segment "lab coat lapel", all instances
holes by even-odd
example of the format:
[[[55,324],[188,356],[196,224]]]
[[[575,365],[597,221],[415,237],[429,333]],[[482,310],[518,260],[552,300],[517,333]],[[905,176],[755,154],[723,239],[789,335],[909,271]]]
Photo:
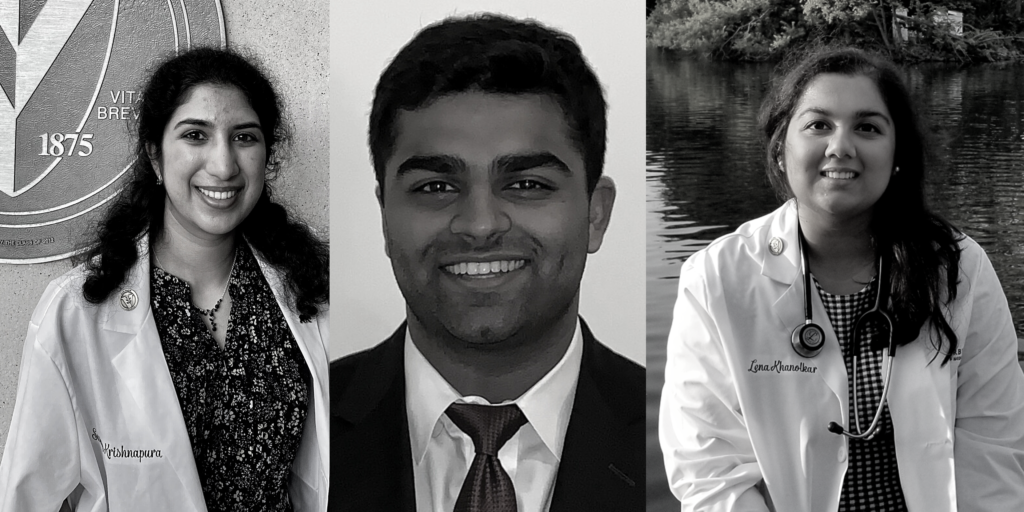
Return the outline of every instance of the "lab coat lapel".
[[[762,275],[777,281],[784,290],[772,304],[778,331],[786,334],[785,344],[791,343],[791,336],[794,329],[805,323],[804,309],[804,281],[800,266],[801,258],[797,227],[797,209],[794,201],[790,200],[781,214],[773,221],[760,245],[762,260]],[[843,425],[848,425],[848,383],[846,370],[837,337],[818,294],[812,285],[811,298],[812,320],[823,329],[826,339],[824,349],[813,359],[820,362],[818,374],[840,401]],[[773,255],[769,249],[772,239],[783,240],[784,250],[780,255]]]
[[[328,400],[326,383],[329,383],[325,341],[328,337],[326,315],[305,323],[301,322],[285,296],[285,288],[277,271],[264,262],[255,249],[254,254],[304,358],[312,376],[314,428],[308,428],[309,421],[303,435],[303,441],[299,448],[293,468],[300,479],[309,487],[312,492],[302,494],[316,498],[325,503],[317,504],[317,509],[322,509],[326,504],[327,493],[319,492],[320,487],[329,481],[329,444],[319,440],[328,438],[329,418],[327,407]],[[310,440],[306,437],[310,435],[314,436]]]
[[[916,341],[898,348],[895,355],[890,387],[887,400],[893,424],[897,459],[901,474],[914,474],[913,478],[901,478],[901,484],[910,510],[924,510],[940,512],[955,510],[956,496],[954,481],[953,435],[950,417],[954,415],[951,400],[956,395],[952,391],[951,373],[955,374],[955,368],[941,366],[942,354],[938,355],[928,339],[928,329],[925,325]]]
[[[173,447],[166,451],[167,458],[181,482],[193,511],[206,511],[205,500],[195,464],[190,441],[178,403],[177,394],[166,363],[151,307],[150,296],[150,270],[147,241],[144,236],[138,247],[139,257],[122,288],[114,291],[111,297],[101,305],[102,328],[109,332],[130,336],[129,341],[118,351],[112,354],[112,364],[123,384],[120,388],[126,390],[138,411],[138,416],[126,415],[125,420],[129,428],[148,429],[151,435],[164,446]],[[123,307],[122,294],[127,291],[133,291],[138,300],[134,308]],[[118,335],[109,335],[108,339],[117,339]]]

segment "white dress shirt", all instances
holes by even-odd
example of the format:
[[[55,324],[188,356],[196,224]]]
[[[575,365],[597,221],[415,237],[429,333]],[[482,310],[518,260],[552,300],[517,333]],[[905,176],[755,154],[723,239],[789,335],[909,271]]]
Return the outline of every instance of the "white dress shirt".
[[[417,511],[452,511],[475,454],[475,447],[470,437],[462,431],[444,414],[449,405],[456,402],[489,405],[517,404],[528,421],[499,451],[498,459],[514,484],[519,512],[543,512],[549,509],[582,361],[582,341],[579,321],[565,355],[543,378],[517,399],[496,404],[491,404],[480,396],[461,396],[430,364],[413,343],[407,329],[404,349],[406,390],[406,409],[408,414]]]

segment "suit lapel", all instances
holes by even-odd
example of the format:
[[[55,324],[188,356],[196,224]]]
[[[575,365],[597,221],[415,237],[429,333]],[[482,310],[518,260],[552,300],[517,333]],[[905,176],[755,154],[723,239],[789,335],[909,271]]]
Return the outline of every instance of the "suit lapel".
[[[331,480],[329,511],[361,511],[366,510],[415,511],[415,493],[408,422],[405,405],[404,354],[405,325],[403,324],[387,341],[364,353],[353,357],[356,363],[347,366],[344,359],[332,365]]]
[[[636,374],[637,389],[618,385],[628,380],[623,374],[623,362],[613,360],[619,357],[597,343],[586,324],[581,321],[584,344],[580,373],[550,508],[551,512],[582,510],[643,510],[645,485],[644,434],[643,370],[639,367],[625,368]]]

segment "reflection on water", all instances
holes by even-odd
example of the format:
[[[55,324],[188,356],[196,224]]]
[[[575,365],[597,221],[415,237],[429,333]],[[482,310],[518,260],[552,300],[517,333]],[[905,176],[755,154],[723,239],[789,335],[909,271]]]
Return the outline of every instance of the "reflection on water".
[[[768,64],[729,64],[692,61],[650,48],[647,55],[647,415],[647,511],[678,510],[678,502],[669,494],[657,436],[657,416],[665,359],[665,341],[669,330],[680,264],[691,254],[718,237],[734,231],[741,223],[772,211],[778,204],[763,175],[763,157],[756,126],[756,113],[766,89],[772,66]],[[962,71],[942,66],[925,66],[909,69],[907,77],[922,113],[926,114],[925,129],[933,139],[934,165],[929,168],[928,197],[933,208],[974,239],[986,250],[1006,291],[1018,333],[1024,337],[1024,66],[981,66]]]

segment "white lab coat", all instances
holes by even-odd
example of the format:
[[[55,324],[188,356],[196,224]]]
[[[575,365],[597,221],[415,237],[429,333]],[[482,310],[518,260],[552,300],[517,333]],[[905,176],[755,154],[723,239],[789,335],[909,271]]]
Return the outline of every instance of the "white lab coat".
[[[88,304],[80,291],[85,278],[80,266],[49,284],[32,316],[23,352],[17,398],[0,469],[0,512],[56,512],[67,497],[75,510],[94,512],[203,512],[207,509],[177,395],[167,367],[150,304],[150,270],[147,244],[140,243],[141,254],[126,283],[102,304]],[[292,469],[289,492],[296,511],[326,512],[329,476],[328,360],[329,324],[326,312],[303,324],[284,299],[281,276],[257,257],[312,375],[312,391],[301,442]],[[122,308],[121,290],[133,290],[139,299],[136,308]]]
[[[690,257],[683,266],[669,339],[659,429],[669,484],[685,511],[746,511],[827,512],[836,510],[848,459],[848,439],[825,430],[831,420],[849,427],[848,378],[838,342],[818,294],[812,292],[813,318],[827,333],[825,349],[814,359],[796,355],[790,343],[792,330],[804,322],[802,275],[800,271],[795,204],[792,200],[769,215],[750,222]],[[1016,337],[1006,300],[986,253],[969,237],[962,242],[959,292],[947,315],[963,350],[945,367],[928,338],[927,324],[916,341],[897,349],[888,400],[893,425],[900,481],[910,512],[1024,510],[1024,378],[1016,358]],[[784,252],[774,257],[768,243],[777,237],[784,241]],[[770,370],[753,372],[755,364],[768,366]]]

